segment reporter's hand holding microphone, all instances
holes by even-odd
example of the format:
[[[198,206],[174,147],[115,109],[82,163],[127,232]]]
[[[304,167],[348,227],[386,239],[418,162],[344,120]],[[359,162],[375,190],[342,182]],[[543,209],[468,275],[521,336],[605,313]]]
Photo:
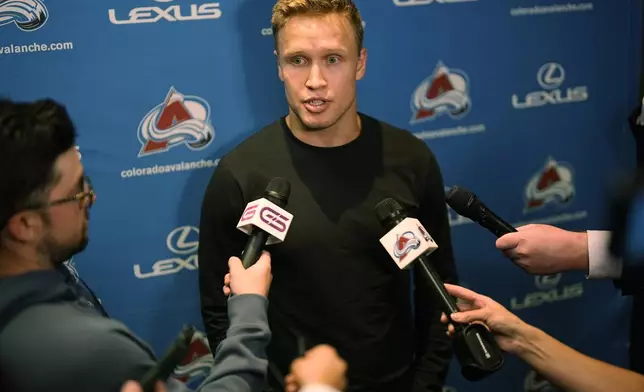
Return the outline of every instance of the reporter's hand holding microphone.
[[[524,322],[501,305],[490,298],[460,286],[445,284],[445,288],[449,294],[461,300],[457,303],[459,312],[452,312],[450,316],[452,321],[459,324],[476,323],[482,324],[491,331],[499,347],[504,351],[519,355],[527,334],[535,328]],[[542,264],[542,255],[527,256],[533,253],[531,242],[526,245],[522,239],[524,234],[530,234],[535,227],[528,226],[523,234],[495,214],[470,191],[460,186],[454,186],[446,193],[446,202],[452,209],[460,215],[470,219],[485,228],[497,237],[496,245],[504,254],[529,272],[538,272]],[[450,322],[447,334],[453,335],[456,329]],[[546,233],[545,238],[559,235],[558,229],[554,228],[554,233]],[[449,318],[444,312],[440,320],[444,323],[449,323]],[[557,253],[557,248],[545,253]]]
[[[345,361],[339,357],[335,349],[327,345],[318,345],[304,354],[304,356],[293,361],[290,373],[285,380],[287,392],[328,391],[342,391],[346,386],[346,372],[347,366]],[[245,269],[240,258],[232,256],[229,260],[229,273],[225,275],[223,291],[225,295],[247,295],[251,294],[267,296],[272,281],[270,253],[264,251],[256,263]]]
[[[479,323],[485,325],[492,333],[497,343],[502,350],[516,355],[520,354],[521,348],[525,347],[526,337],[529,333],[532,327],[510,312],[500,304],[490,298],[460,286],[449,284],[445,284],[445,288],[449,294],[459,299],[457,303],[460,312],[450,314],[452,321],[460,324]],[[447,333],[452,337],[455,333],[455,327],[450,322]],[[450,321],[445,313],[442,313],[441,322],[445,323],[449,323]]]
[[[256,262],[247,269],[245,269],[240,258],[236,257],[230,257],[229,262],[229,273],[225,276],[223,289],[224,295],[258,295],[263,297],[267,296],[272,281],[270,253],[264,251]],[[140,383],[135,381],[129,381],[122,386],[121,392],[142,392],[143,390]],[[160,381],[156,384],[154,392],[166,392],[167,388],[163,382]]]
[[[271,260],[270,255],[267,251],[263,251],[258,261],[247,269],[245,269],[240,258],[232,256],[229,260],[229,273],[225,275],[224,282],[223,291],[226,296],[232,295],[253,294],[260,295],[266,297],[268,293],[272,280],[271,265]]]
[[[587,232],[572,232],[554,226],[542,224],[529,224],[517,228],[517,233],[509,233],[500,237],[496,241],[496,247],[507,257],[512,260],[527,272],[536,275],[546,275],[572,271],[583,271],[588,272],[589,266],[588,236]]]
[[[495,244],[496,248],[528,273],[538,275],[546,275],[578,270],[587,272],[589,267],[588,236],[586,232],[572,232],[549,225],[541,224],[529,224],[515,228],[492,212],[476,195],[467,189],[460,186],[454,186],[446,193],[446,201],[452,209],[460,215],[477,223],[498,237]]]

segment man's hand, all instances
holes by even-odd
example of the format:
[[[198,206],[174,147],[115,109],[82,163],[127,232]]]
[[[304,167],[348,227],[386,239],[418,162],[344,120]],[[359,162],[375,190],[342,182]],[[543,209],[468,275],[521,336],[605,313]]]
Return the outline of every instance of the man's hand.
[[[530,224],[516,228],[519,232],[506,234],[497,239],[496,247],[530,274],[545,275],[575,270],[588,271],[588,245],[586,232],[579,233],[563,230],[553,226],[540,224]]]
[[[231,257],[229,260],[229,273],[225,275],[223,291],[226,296],[233,294],[237,295],[246,294],[257,294],[266,297],[272,281],[270,253],[264,251],[257,262],[247,269],[244,268],[241,261],[238,257]]]
[[[286,386],[286,392],[295,392],[307,385],[326,385],[342,391],[346,388],[346,376],[347,364],[337,353],[335,349],[327,345],[319,345],[306,352],[304,356],[295,360],[291,365],[290,374],[285,378]]]
[[[451,315],[453,321],[460,324],[467,324],[475,322],[482,323],[493,333],[496,340],[502,350],[515,354],[524,346],[525,340],[525,334],[528,330],[531,327],[501,305],[490,298],[476,293],[468,289],[459,286],[448,284],[444,284],[448,293],[460,299],[458,306],[460,311]],[[453,335],[455,330],[451,323],[448,328],[448,334]],[[448,323],[449,321],[444,313],[441,318],[441,322]]]
[[[141,386],[138,382],[132,381],[128,381],[128,382],[124,384],[120,392],[143,392],[143,390]],[[167,389],[166,389],[164,384],[160,381],[158,381],[155,388],[155,392],[167,392]]]

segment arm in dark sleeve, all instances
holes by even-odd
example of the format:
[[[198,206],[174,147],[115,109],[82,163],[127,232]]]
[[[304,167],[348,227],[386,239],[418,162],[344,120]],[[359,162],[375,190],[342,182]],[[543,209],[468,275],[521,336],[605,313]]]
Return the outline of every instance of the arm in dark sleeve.
[[[623,295],[644,295],[644,265],[640,264],[632,265],[624,263],[622,267],[622,273],[620,278],[614,280],[615,286],[622,291]],[[635,142],[636,158],[637,170],[644,170],[644,126],[638,124],[637,120],[642,113],[640,105],[631,112],[628,118],[628,123]],[[644,84],[644,79],[642,80]]]
[[[266,347],[270,339],[266,310],[268,303],[266,297],[250,294],[231,297],[228,312],[231,321],[226,338],[222,341],[214,355],[214,363],[209,376],[202,384],[200,392],[262,392],[267,372]],[[67,356],[74,358],[66,368],[87,382],[85,390],[105,391],[110,390],[117,391],[128,380],[141,380],[144,374],[157,363],[146,345],[136,338],[127,329],[112,329],[104,334],[93,334],[91,339],[83,343],[87,348],[82,354],[80,349]],[[167,382],[167,392],[187,392],[191,391],[182,383],[170,377]],[[67,382],[78,382],[78,377],[70,377],[68,373],[66,377],[56,377]],[[50,390],[72,390],[61,385],[61,388],[55,388]]]
[[[3,371],[7,371],[12,384],[7,390],[42,391],[93,391],[98,392],[119,391],[124,383],[129,380],[140,381],[143,377],[156,363],[153,353],[146,344],[134,337],[125,327],[118,325],[112,320],[71,319],[64,321],[51,322],[46,331],[35,327],[34,320],[54,320],[44,304],[45,312],[26,310],[35,316],[24,318],[29,323],[18,321],[12,326],[12,330],[4,330],[6,340],[2,341],[2,352],[11,354],[11,361],[3,364]],[[112,328],[98,327],[92,323],[114,323]],[[186,388],[178,385],[169,392],[186,392]]]
[[[640,169],[644,168],[644,126],[637,124],[637,120],[641,113],[641,109],[642,108],[638,107],[629,115],[628,120],[629,126],[632,133],[635,141],[636,163],[638,168]]]
[[[621,278],[614,280],[614,283],[617,288],[621,290],[623,295],[644,295],[644,265],[638,264],[633,265],[624,263]]]
[[[440,316],[442,312],[441,303],[420,266],[416,263],[414,271],[415,292],[414,292],[417,341],[416,360],[416,372],[414,378],[414,391],[441,391],[448,372],[452,356],[452,344],[446,333],[448,328],[440,322]],[[420,201],[419,219],[439,247],[429,257],[432,266],[438,273],[444,282],[456,284],[458,280],[453,255],[449,222],[442,176],[438,163],[432,153],[428,166],[427,178],[423,197]]]
[[[199,273],[199,284],[202,318],[212,353],[216,350],[218,344],[225,338],[229,323],[227,312],[227,299],[222,291],[224,278],[228,270],[228,261],[230,257],[241,255],[247,236],[235,228],[245,206],[241,189],[222,160],[216,169],[207,187],[202,205],[200,223],[200,242],[198,251]]]
[[[222,341],[214,355],[214,363],[209,376],[201,385],[199,392],[262,392],[265,383],[268,363],[266,356],[266,347],[271,337],[266,314],[268,303],[266,297],[250,294],[234,296],[230,299],[228,311],[230,323],[226,338]],[[98,386],[104,387],[112,386],[101,390],[120,390],[120,386],[127,380],[140,380],[145,373],[156,364],[147,347],[130,335],[128,331],[122,330],[103,335],[95,334],[94,341],[88,343],[87,347],[91,347],[94,361],[83,360],[74,367],[79,368],[78,374],[82,374]],[[187,392],[191,391],[182,383],[170,377],[167,382],[167,392]]]
[[[140,381],[147,372],[157,364],[144,345],[136,339],[126,330],[114,330],[104,334],[95,334],[93,339],[84,343],[90,348],[91,360],[76,358],[80,361],[74,366],[78,370],[78,374],[82,374],[85,379],[91,380],[92,387],[84,390],[105,391],[111,390],[119,391],[124,383],[130,380]],[[169,377],[167,385],[167,392],[192,392],[187,386]],[[74,378],[69,378],[70,382],[74,383]],[[52,391],[60,389],[53,388]]]
[[[247,294],[232,297],[229,301],[230,328],[227,333],[227,337],[222,341],[214,355],[214,364],[210,375],[202,384],[199,392],[261,392],[264,388],[267,372],[268,363],[266,355],[266,348],[271,336],[268,324],[266,310],[268,303],[267,298],[257,295]]]

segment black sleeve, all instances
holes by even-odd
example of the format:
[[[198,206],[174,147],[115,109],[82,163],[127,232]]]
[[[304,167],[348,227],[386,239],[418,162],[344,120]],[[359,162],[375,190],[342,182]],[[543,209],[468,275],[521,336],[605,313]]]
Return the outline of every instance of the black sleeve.
[[[628,120],[629,126],[633,136],[635,143],[636,160],[637,166],[640,170],[644,168],[644,126],[637,124],[637,120],[641,113],[641,108],[638,107],[629,115]]]
[[[621,278],[613,281],[615,286],[622,291],[623,295],[644,295],[644,264],[640,263],[631,265],[627,263],[623,263],[622,268],[622,273]],[[638,107],[628,116],[628,123],[634,139],[635,143],[637,170],[641,171],[644,170],[644,126],[637,124],[638,117],[642,114],[640,106]],[[641,82],[644,83],[644,78]]]
[[[202,317],[208,339],[213,354],[219,343],[225,338],[229,323],[227,312],[227,299],[222,291],[224,278],[228,271],[228,261],[231,256],[240,256],[247,238],[245,234],[238,230],[236,226],[243,212],[244,206],[242,191],[222,160],[216,169],[207,187],[202,205],[200,223],[200,242],[198,251],[199,271],[199,285]]]
[[[416,366],[413,391],[441,391],[448,372],[453,350],[451,341],[447,334],[447,327],[439,321],[442,311],[440,299],[434,292],[425,274],[416,262],[414,271],[415,293],[414,291],[416,330],[417,335]],[[429,257],[432,266],[438,273],[444,282],[457,284],[458,279],[453,256],[450,230],[443,179],[439,165],[432,153],[427,166],[428,169],[423,198],[420,200],[419,219],[439,247]]]
[[[631,265],[624,263],[622,269],[622,275],[620,279],[614,280],[614,283],[617,288],[621,290],[623,295],[644,295],[644,265],[640,264],[636,265]]]

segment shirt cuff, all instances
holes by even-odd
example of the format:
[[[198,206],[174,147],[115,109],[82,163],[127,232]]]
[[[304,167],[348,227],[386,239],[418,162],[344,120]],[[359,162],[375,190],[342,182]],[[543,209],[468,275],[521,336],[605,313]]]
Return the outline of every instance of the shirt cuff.
[[[339,390],[335,388],[328,385],[318,384],[309,384],[300,389],[299,388],[299,392],[340,392]]]
[[[609,246],[611,238],[611,231],[591,231],[587,231],[589,266],[587,278],[592,279],[619,279],[622,274],[622,261],[612,256],[609,250]]]

